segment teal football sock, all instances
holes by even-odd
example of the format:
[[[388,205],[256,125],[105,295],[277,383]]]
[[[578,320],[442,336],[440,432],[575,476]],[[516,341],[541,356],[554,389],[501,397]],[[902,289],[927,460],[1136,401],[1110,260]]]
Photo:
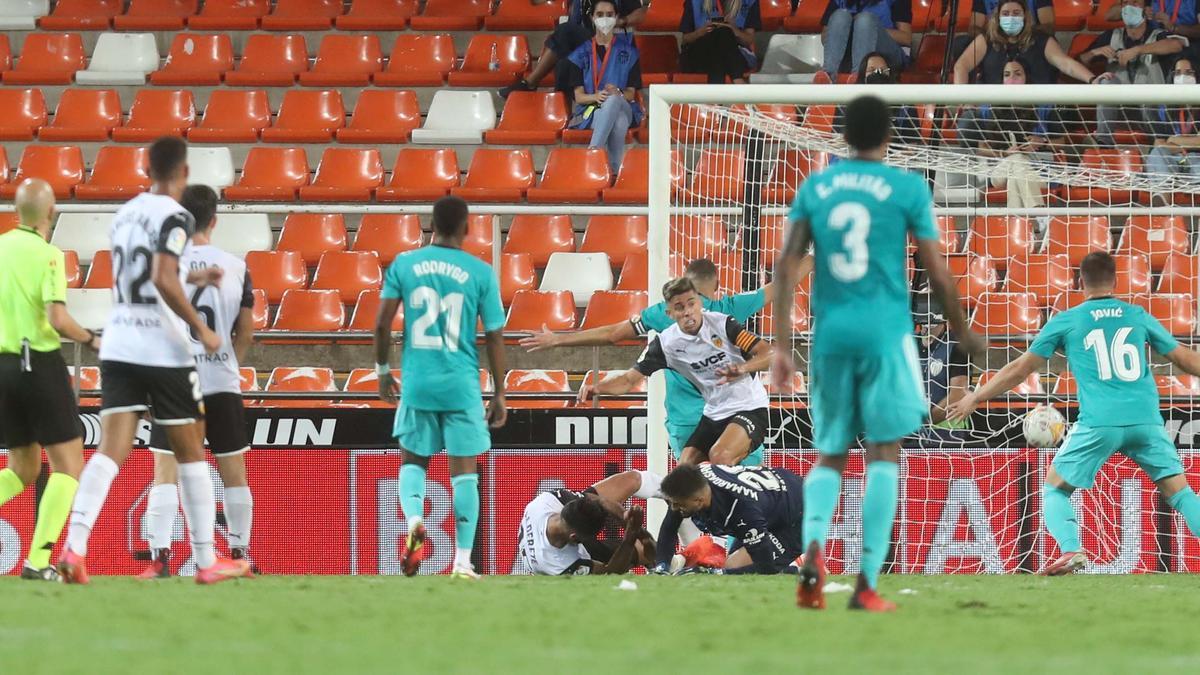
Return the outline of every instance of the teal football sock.
[[[1170,506],[1182,515],[1189,530],[1195,536],[1200,537],[1200,499],[1190,487],[1185,487],[1167,500]]]
[[[1061,553],[1080,552],[1082,548],[1080,540],[1079,527],[1073,507],[1070,500],[1070,493],[1066,492],[1048,484],[1044,484],[1042,492],[1043,504],[1043,516],[1047,530],[1056,542]]]
[[[866,477],[862,508],[863,545],[861,564],[861,572],[870,588],[876,588],[879,574],[889,549],[898,498],[898,465],[894,462],[877,461],[867,464]]]
[[[810,470],[805,479],[803,500],[804,504],[803,537],[805,551],[807,551],[811,543],[815,541],[824,550],[829,525],[839,500],[841,488],[841,474],[832,468],[824,466],[816,466]]]
[[[453,491],[453,507],[455,518],[455,543],[457,550],[470,551],[473,547],[475,537],[480,505],[478,485],[479,481],[478,474],[474,473],[456,475],[451,479]]]
[[[401,508],[406,519],[411,524],[415,518],[423,521],[423,513],[426,490],[426,470],[419,465],[405,463],[401,468],[399,474],[398,488]]]

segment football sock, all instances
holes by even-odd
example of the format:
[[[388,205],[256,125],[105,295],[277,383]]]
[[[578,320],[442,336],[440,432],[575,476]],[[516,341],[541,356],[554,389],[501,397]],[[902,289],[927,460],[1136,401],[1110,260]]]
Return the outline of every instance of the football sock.
[[[112,483],[119,471],[117,464],[109,457],[97,452],[88,461],[81,474],[72,508],[68,533],[67,546],[75,553],[81,556],[87,556],[88,539],[105,501]]]
[[[453,564],[453,568],[458,568],[473,569],[473,565],[471,559],[472,548],[455,548],[455,556]]]
[[[455,519],[456,565],[461,561],[470,567],[470,553],[475,537],[480,505],[478,487],[478,474],[474,473],[455,475],[451,480],[453,492],[453,508]]]
[[[150,491],[146,513],[146,527],[148,544],[151,550],[170,548],[172,544],[175,516],[179,509],[178,486],[173,483],[154,485]]]
[[[23,492],[25,486],[16,473],[9,468],[0,470],[0,505],[3,505],[16,496]]]
[[[640,486],[633,496],[642,499],[647,499],[660,496],[660,489],[662,478],[653,472],[645,471],[638,471],[640,479]]]
[[[1169,505],[1182,515],[1189,530],[1195,536],[1200,537],[1200,499],[1190,487],[1185,487],[1168,499]]]
[[[1077,552],[1082,550],[1079,531],[1079,527],[1074,510],[1071,503],[1069,493],[1048,484],[1044,484],[1042,492],[1043,504],[1043,516],[1047,530],[1056,542],[1061,553]]]
[[[250,544],[250,538],[253,515],[253,498],[249,486],[239,486],[237,487],[226,487],[224,493],[224,510],[226,518],[228,543],[232,547],[248,548]]]
[[[421,466],[414,464],[403,464],[399,473],[398,487],[401,509],[408,522],[410,533],[416,524],[422,522],[426,488],[426,470]]]
[[[898,466],[896,462],[876,461],[868,464],[866,471],[866,477],[862,508],[863,545],[861,567],[862,574],[870,588],[876,588],[879,574],[887,554],[890,544],[898,498]]]
[[[198,568],[205,569],[215,564],[216,560],[213,543],[215,524],[215,498],[213,492],[213,486],[208,463],[204,461],[179,463],[178,468],[182,507],[186,518],[193,555]]]
[[[49,476],[38,510],[38,515],[27,561],[36,569],[41,569],[49,566],[50,554],[61,533],[70,511],[72,502],[79,484],[74,478],[67,474],[55,472]]]
[[[810,544],[815,541],[824,550],[829,525],[839,500],[841,488],[841,474],[832,468],[824,466],[816,466],[810,470],[804,481],[804,508],[803,533],[804,551],[808,550]]]

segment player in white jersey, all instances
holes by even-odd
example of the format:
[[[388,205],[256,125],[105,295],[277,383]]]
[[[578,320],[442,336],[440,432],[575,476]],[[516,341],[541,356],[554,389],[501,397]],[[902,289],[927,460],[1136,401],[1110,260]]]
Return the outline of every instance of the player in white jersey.
[[[187,250],[194,225],[192,217],[178,202],[187,183],[186,143],[176,137],[157,139],[148,150],[151,190],[134,198],[117,210],[110,230],[114,263],[112,311],[107,322],[100,354],[102,382],[102,442],[82,472],[71,515],[68,538],[57,567],[64,583],[87,584],[86,560],[88,540],[121,464],[128,458],[141,415],[148,411],[155,423],[166,427],[169,443],[178,459],[180,486],[199,583],[213,583],[250,574],[248,561],[218,559],[214,551],[215,503],[211,478],[203,454],[204,423],[202,394],[187,332],[190,327],[209,355],[218,352],[222,339],[206,324],[183,291],[184,279],[199,286],[220,284],[223,272],[215,267],[188,274],[179,263]]]
[[[185,190],[180,202],[193,217],[197,226],[183,264],[192,273],[210,268],[223,270],[221,286],[197,286],[185,283],[185,292],[202,318],[221,338],[221,347],[210,355],[192,335],[192,346],[204,401],[208,445],[215,459],[223,485],[223,501],[231,559],[247,559],[253,515],[253,499],[248,483],[244,453],[249,449],[240,383],[239,366],[253,342],[253,286],[244,261],[211,244],[212,231],[216,224],[217,194],[207,185],[192,185]],[[151,563],[138,577],[146,579],[171,577],[170,560],[173,528],[179,505],[177,487],[178,469],[163,426],[156,424],[152,428],[149,446],[154,455],[154,483],[148,498],[146,517]]]

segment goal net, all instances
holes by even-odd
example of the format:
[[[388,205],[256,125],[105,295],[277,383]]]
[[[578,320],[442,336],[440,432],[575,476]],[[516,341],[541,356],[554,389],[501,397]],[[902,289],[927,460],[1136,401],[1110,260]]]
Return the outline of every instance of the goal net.
[[[886,163],[920,174],[932,188],[942,251],[974,329],[989,339],[987,354],[966,361],[947,346],[938,306],[930,301],[926,276],[914,255],[909,258],[914,314],[922,345],[922,369],[932,400],[985,380],[1024,350],[1050,316],[1082,301],[1076,266],[1090,250],[1110,251],[1118,261],[1117,294],[1146,308],[1187,345],[1195,332],[1197,285],[1192,196],[1200,193],[1200,157],[1170,144],[1172,137],[1200,133],[1200,88],[1171,86],[726,86],[654,86],[650,93],[650,299],[693,258],[711,258],[720,270],[721,294],[751,291],[768,282],[785,234],[787,208],[804,177],[848,155],[841,137],[841,106],[863,93],[877,94],[894,107],[894,132]],[[1036,404],[1051,403],[1071,422],[1076,413],[1075,384],[1060,354],[1044,370],[986,406],[965,425],[930,424],[904,442],[901,495],[888,569],[908,573],[1036,571],[1059,554],[1041,519],[1041,489],[1054,449],[1029,448],[1021,430],[1023,415]],[[1092,489],[1077,491],[1073,499],[1093,574],[1200,570],[1200,546],[1133,462],[1116,455],[1103,466]],[[790,316],[798,374],[794,394],[773,393],[767,464],[806,472],[815,459],[805,385],[811,328],[808,279],[798,286]],[[1160,391],[1166,428],[1195,484],[1200,477],[1194,449],[1200,382],[1150,356]],[[853,450],[828,550],[833,572],[856,572],[861,540],[862,453]],[[662,471],[668,468],[661,384],[650,388],[649,463]],[[783,309],[768,307],[750,320],[754,330],[769,336],[774,320],[789,320]]]

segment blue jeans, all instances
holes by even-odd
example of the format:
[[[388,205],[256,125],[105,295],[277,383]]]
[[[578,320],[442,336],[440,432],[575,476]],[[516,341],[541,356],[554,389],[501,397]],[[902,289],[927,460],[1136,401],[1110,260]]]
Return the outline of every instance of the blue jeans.
[[[1147,156],[1145,164],[1146,169],[1149,173],[1166,175],[1179,174],[1189,174],[1193,176],[1200,176],[1200,158],[1194,153],[1183,154],[1169,151],[1166,147],[1159,146],[1153,148]]]
[[[625,149],[625,139],[633,117],[633,108],[623,95],[610,95],[601,106],[593,112],[592,128],[593,132],[589,146],[606,148],[611,169],[614,175],[618,172]]]
[[[845,9],[837,9],[831,14],[826,26],[827,31],[825,36],[823,70],[833,77],[840,69],[849,48],[851,57],[850,72],[856,72],[865,57],[872,52],[878,51],[886,57],[894,70],[903,68],[906,58],[901,46],[890,35],[875,15],[864,11],[855,15]]]

